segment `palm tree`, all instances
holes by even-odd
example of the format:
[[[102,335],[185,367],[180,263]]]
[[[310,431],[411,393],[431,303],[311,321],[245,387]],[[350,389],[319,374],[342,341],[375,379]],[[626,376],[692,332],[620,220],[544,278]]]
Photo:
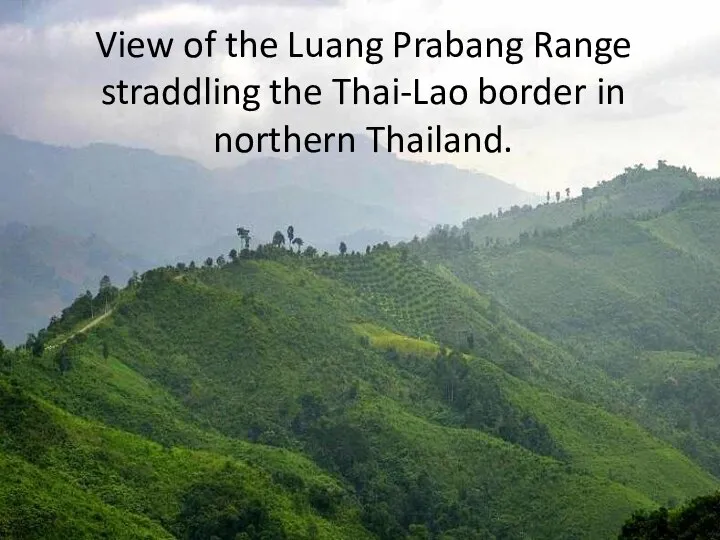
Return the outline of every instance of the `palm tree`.
[[[340,254],[343,256],[346,254],[347,250],[347,246],[345,242],[343,240],[341,243],[340,241],[339,250]]]
[[[295,236],[294,233],[294,228],[291,224],[287,229],[287,236],[288,244],[292,245]]]
[[[298,250],[298,254],[300,254],[301,250],[302,247],[304,243],[303,239],[299,237],[295,237],[292,241],[291,244],[296,245]]]

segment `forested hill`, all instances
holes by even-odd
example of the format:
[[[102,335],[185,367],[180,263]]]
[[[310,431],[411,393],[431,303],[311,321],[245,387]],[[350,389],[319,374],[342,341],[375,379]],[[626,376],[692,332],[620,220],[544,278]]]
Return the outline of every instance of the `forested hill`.
[[[672,166],[660,161],[655,169],[648,169],[641,165],[626,168],[624,172],[611,180],[598,182],[594,187],[583,187],[579,193],[573,193],[570,188],[560,188],[556,191],[547,191],[545,202],[534,207],[529,205],[500,208],[495,212],[466,220],[461,229],[461,234],[468,233],[476,246],[504,245],[525,237],[553,231],[571,225],[577,221],[592,216],[640,216],[648,212],[657,212],[666,208],[685,192],[701,190],[717,184],[717,180],[699,176],[690,168]]]
[[[117,538],[444,538],[612,538],[632,512],[707,493],[719,487],[715,475],[636,423],[589,402],[582,390],[593,385],[596,398],[624,391],[600,370],[579,363],[571,354],[513,321],[490,298],[402,250],[378,246],[365,255],[318,257],[267,246],[257,252],[245,252],[225,265],[151,270],[120,291],[107,284],[93,301],[106,317],[88,330],[90,299],[83,296],[24,348],[3,353],[0,406],[0,534],[19,538],[31,523],[34,537],[96,538],[101,532]]]
[[[582,198],[544,205],[539,208],[467,223],[464,230],[438,228],[427,240],[407,245],[416,256],[444,267],[449,273],[478,290],[492,291],[493,298],[519,321],[568,351],[584,365],[599,369],[625,390],[622,398],[617,394],[602,399],[604,407],[631,417],[714,473],[720,473],[720,425],[717,420],[720,409],[720,231],[720,185],[717,180],[698,178],[688,169],[661,165],[656,169],[632,168],[621,176],[586,193],[585,215],[569,222],[583,208]],[[516,236],[476,243],[472,240],[497,223],[503,221]],[[561,228],[543,228],[547,223],[565,223]]]
[[[442,540],[615,538],[635,511],[645,511],[626,527],[651,527],[666,514],[653,514],[658,507],[675,507],[720,489],[720,367],[718,359],[718,193],[711,181],[663,164],[659,170],[632,169],[635,180],[621,178],[586,193],[585,217],[527,234],[519,220],[545,220],[584,203],[571,200],[496,218],[519,231],[515,239],[478,243],[469,230],[437,229],[429,238],[397,246],[377,245],[364,251],[320,256],[289,228],[287,237],[278,231],[270,244],[146,272],[118,290],[106,279],[97,295],[82,295],[53,323],[13,351],[0,348],[0,538],[148,538]],[[641,192],[658,194],[655,204],[629,203]]]

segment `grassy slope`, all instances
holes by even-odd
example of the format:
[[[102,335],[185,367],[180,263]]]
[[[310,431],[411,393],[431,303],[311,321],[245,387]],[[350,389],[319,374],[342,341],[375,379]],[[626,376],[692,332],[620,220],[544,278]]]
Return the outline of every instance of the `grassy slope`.
[[[501,537],[609,537],[632,509],[666,502],[668,495],[681,500],[713,489],[718,483],[674,450],[629,423],[593,407],[550,394],[534,384],[558,384],[564,360],[573,358],[492,310],[488,299],[462,285],[389,251],[365,258],[317,260],[308,266],[290,257],[278,262],[242,262],[219,271],[200,271],[175,279],[148,280],[138,291],[129,292],[111,317],[90,331],[88,340],[73,349],[73,369],[61,377],[50,354],[40,360],[22,359],[13,368],[15,377],[35,393],[75,414],[143,436],[145,440],[54,412],[72,424],[89,455],[100,446],[113,447],[118,463],[91,480],[89,493],[123,512],[126,508],[164,524],[177,514],[178,487],[169,487],[191,471],[215,470],[229,459],[245,470],[248,486],[263,486],[268,471],[289,470],[307,484],[333,482],[300,455],[308,455],[357,494],[367,507],[369,494],[399,499],[426,474],[442,516],[450,516],[449,507],[476,508],[480,500],[487,513],[472,517],[477,526]],[[430,366],[440,343],[459,347],[458,332],[474,334],[476,345],[467,357],[477,381],[492,379],[511,404],[542,421],[567,458],[548,458],[452,419],[458,414],[439,392],[429,370],[393,363],[383,351],[389,346]],[[271,482],[268,488],[282,521],[301,528],[313,522],[333,538],[359,531],[352,504],[331,520],[322,520],[301,496],[301,512],[287,501],[298,496]],[[59,474],[88,489],[76,476],[96,462],[94,457],[69,465],[61,452],[47,465],[46,474]],[[137,460],[151,460],[146,474],[161,476],[148,485],[110,474]],[[167,507],[155,511],[142,502],[143,497],[162,492]],[[124,493],[120,499],[106,498],[108,484]],[[289,452],[240,441],[245,439],[288,448]],[[145,439],[178,446],[168,453]],[[358,331],[370,337],[370,348],[358,339]],[[102,343],[109,344],[110,358],[102,358]]]
[[[0,447],[0,488],[3,517],[0,521],[0,532],[10,538],[96,538],[106,534],[113,538],[167,538],[183,534],[182,512],[185,499],[192,488],[228,481],[242,495],[262,502],[272,518],[281,521],[289,538],[304,538],[312,528],[322,538],[363,538],[367,535],[357,523],[357,513],[350,504],[343,504],[332,520],[326,520],[309,504],[306,492],[315,488],[341,493],[342,487],[306,460],[286,452],[238,442],[225,455],[204,451],[164,447],[141,437],[78,418],[32,397],[12,386],[0,382],[0,397],[4,406],[0,421],[3,443]],[[296,478],[292,489],[283,484],[282,478]],[[22,423],[18,423],[12,412],[21,412]]]

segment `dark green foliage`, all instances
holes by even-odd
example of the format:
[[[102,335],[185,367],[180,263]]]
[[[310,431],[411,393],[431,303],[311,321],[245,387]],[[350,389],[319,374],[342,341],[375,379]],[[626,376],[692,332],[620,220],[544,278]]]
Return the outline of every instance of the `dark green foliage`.
[[[182,499],[182,508],[173,529],[179,538],[190,540],[203,540],[214,538],[221,540],[235,540],[239,538],[250,540],[283,540],[287,538],[280,521],[272,518],[260,500],[251,497],[243,491],[241,476],[226,470],[221,478],[205,480],[201,483],[191,486]]]
[[[65,374],[72,369],[72,360],[69,348],[67,345],[62,345],[60,349],[56,356],[56,362],[58,366],[59,370],[61,374]]]
[[[272,241],[272,245],[276,247],[280,247],[285,245],[285,237],[282,233],[281,231],[276,231],[274,234]]]
[[[26,350],[30,351],[34,357],[42,357],[45,347],[45,331],[41,331],[38,335],[32,334],[28,334],[28,336],[25,345]]]
[[[46,451],[54,445],[63,444],[66,440],[66,433],[55,424],[50,414],[41,408],[15,385],[7,385],[0,380],[0,450],[19,455],[31,462],[38,462]]]
[[[649,513],[645,512],[635,513],[622,528],[619,540],[717,540],[720,536],[720,494],[698,497],[677,511],[669,511],[664,507]]]
[[[294,228],[291,224],[287,229],[287,241],[291,246],[295,237],[295,232]]]

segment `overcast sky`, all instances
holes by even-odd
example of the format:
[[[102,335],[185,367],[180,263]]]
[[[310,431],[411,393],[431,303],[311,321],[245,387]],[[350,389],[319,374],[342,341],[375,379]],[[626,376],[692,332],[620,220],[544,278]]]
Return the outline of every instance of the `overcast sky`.
[[[561,0],[497,2],[470,0],[369,0],[245,2],[218,0],[198,4],[168,0],[119,0],[111,3],[94,0],[0,0],[0,131],[30,139],[76,146],[99,141],[141,147],[197,159],[210,166],[230,164],[214,154],[214,132],[265,131],[288,123],[298,131],[362,131],[366,125],[392,124],[402,131],[424,131],[429,124],[441,123],[448,130],[486,131],[502,123],[511,154],[425,155],[424,159],[448,162],[489,173],[532,191],[594,184],[637,162],[652,165],[659,159],[691,166],[701,174],[720,176],[720,36],[712,3],[707,0],[672,2],[613,0],[594,3]],[[236,107],[188,108],[102,106],[102,85],[125,81],[148,84],[164,84],[176,76],[189,77],[209,75],[236,84],[263,84],[286,75],[299,82],[320,84],[332,96],[330,78],[355,75],[373,84],[418,78],[431,84],[465,84],[473,91],[480,76],[497,83],[541,82],[547,75],[559,83],[595,84],[599,77],[626,86],[626,104],[622,107],[585,106],[564,108],[514,107],[482,107],[472,102],[460,108],[378,107],[339,107],[329,103],[317,108],[262,107],[258,112],[244,112]],[[356,37],[390,37],[394,31],[405,31],[417,37],[442,37],[448,28],[460,37],[524,37],[527,54],[535,31],[547,31],[556,37],[629,38],[632,56],[600,66],[589,60],[535,60],[529,54],[521,65],[512,66],[501,60],[391,58],[391,41],[385,42],[386,61],[374,67],[361,60],[287,60],[285,53],[288,32],[293,31],[299,36]],[[191,35],[204,36],[209,29],[238,34],[243,28],[257,38],[272,36],[280,42],[280,56],[273,60],[230,59],[217,54],[213,59],[186,60],[179,47],[170,59],[154,60],[103,59],[94,34],[123,30],[128,36],[185,38]]]

